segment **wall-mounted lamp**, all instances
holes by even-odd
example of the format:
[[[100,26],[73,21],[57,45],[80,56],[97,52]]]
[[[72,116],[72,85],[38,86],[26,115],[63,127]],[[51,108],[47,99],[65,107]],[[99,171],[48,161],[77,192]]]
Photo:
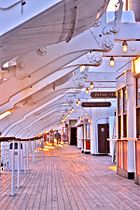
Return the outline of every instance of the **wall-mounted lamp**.
[[[128,45],[127,41],[123,41],[122,46],[122,50],[125,54],[128,50]]]
[[[109,62],[109,64],[112,68],[115,64],[115,60],[113,56],[111,56]]]
[[[93,89],[94,86],[93,82],[90,82],[90,89]]]
[[[91,121],[92,120],[88,119],[88,123],[91,123]]]

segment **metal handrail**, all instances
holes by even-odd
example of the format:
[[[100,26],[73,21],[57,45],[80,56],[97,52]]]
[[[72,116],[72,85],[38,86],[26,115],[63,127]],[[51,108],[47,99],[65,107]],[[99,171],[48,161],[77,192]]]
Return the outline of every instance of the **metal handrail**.
[[[7,7],[0,7],[0,10],[5,11],[10,9],[21,3],[21,7],[22,6],[27,3],[26,2],[25,0],[19,0],[19,1]]]
[[[0,137],[0,142],[8,142],[14,140],[18,142],[19,141],[28,141],[26,142],[31,141],[35,141],[40,139],[44,136],[34,136],[36,137],[21,139],[23,138],[17,138],[13,136],[9,136],[11,137]]]

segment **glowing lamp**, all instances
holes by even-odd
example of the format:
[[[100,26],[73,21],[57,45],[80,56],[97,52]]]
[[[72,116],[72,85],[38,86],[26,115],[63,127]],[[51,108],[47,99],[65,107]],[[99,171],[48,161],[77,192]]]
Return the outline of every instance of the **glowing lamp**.
[[[86,67],[83,65],[80,66],[80,71],[81,73],[84,72]]]
[[[123,41],[122,46],[122,50],[125,54],[128,50],[128,45],[127,41]]]
[[[111,56],[109,62],[109,63],[112,68],[115,64],[115,61],[113,56]]]
[[[89,88],[86,88],[86,92],[88,95],[89,91]]]
[[[137,75],[138,74],[140,74],[140,57],[136,58],[133,62],[134,66],[133,64],[133,73]]]
[[[81,102],[79,98],[76,102],[76,106],[78,106],[82,103]]]
[[[72,107],[71,111],[74,112],[74,108]]]
[[[90,82],[90,89],[93,89],[94,86],[93,82]]]

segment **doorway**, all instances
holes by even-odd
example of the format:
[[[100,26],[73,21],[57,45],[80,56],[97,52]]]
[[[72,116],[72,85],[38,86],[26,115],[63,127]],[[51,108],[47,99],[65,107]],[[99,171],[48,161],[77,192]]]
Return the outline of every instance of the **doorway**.
[[[109,138],[109,125],[108,123],[106,124],[98,124],[98,153],[108,154],[109,152],[109,141],[107,141],[107,138]]]
[[[71,127],[71,132],[70,141],[70,145],[77,145],[77,128],[75,127]]]

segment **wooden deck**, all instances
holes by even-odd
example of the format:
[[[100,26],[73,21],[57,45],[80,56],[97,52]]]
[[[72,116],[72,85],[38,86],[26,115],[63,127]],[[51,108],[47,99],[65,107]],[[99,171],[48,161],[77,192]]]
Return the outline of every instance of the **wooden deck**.
[[[30,169],[26,175],[22,172],[21,176],[22,182],[22,186],[20,189],[16,189],[16,197],[10,197],[10,172],[5,172],[0,175],[0,210],[32,210],[30,209],[37,210],[37,209],[44,210],[57,210],[55,209],[64,210],[91,210],[89,209],[98,210],[113,210],[117,209],[122,210],[140,210],[140,186],[136,185],[133,180],[128,180],[117,175],[116,176],[115,167],[111,163],[111,158],[104,156],[95,156],[82,154],[76,147],[66,145],[61,148],[57,148],[46,151],[40,151],[35,162],[30,161]]]

